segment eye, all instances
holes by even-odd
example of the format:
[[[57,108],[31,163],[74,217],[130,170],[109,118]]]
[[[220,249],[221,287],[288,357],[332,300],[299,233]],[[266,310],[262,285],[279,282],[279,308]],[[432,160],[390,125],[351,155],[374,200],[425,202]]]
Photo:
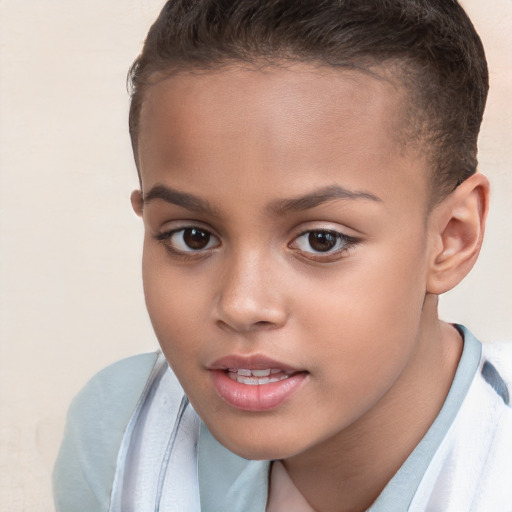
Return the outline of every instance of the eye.
[[[355,238],[344,234],[334,230],[310,230],[303,233],[294,239],[290,246],[292,249],[296,249],[306,254],[319,256],[326,255],[324,256],[339,254],[353,246],[359,241]]]
[[[174,254],[194,253],[208,250],[219,246],[220,242],[212,233],[205,229],[198,227],[185,227],[156,235],[156,239],[161,241],[169,251]]]

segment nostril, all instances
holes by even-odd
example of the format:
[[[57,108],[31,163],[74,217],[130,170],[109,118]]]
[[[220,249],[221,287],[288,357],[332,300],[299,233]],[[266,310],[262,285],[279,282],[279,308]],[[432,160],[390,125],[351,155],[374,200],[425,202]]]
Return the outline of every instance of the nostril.
[[[238,325],[234,325],[233,322],[227,322],[219,319],[216,323],[221,329],[228,330],[234,330],[238,332],[247,332],[260,330],[271,329],[275,327],[275,323],[268,321],[259,321],[245,325],[246,326]]]
[[[274,325],[272,322],[268,321],[258,321],[253,324],[255,328],[256,327],[261,327],[265,328],[266,327],[270,327]]]

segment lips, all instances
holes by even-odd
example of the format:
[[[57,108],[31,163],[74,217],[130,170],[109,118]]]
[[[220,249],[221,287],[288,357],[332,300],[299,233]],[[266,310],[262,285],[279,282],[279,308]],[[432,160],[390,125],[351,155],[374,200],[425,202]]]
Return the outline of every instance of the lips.
[[[235,355],[227,356],[217,360],[209,366],[209,369],[216,370],[242,369],[257,370],[278,369],[284,371],[290,371],[295,372],[300,371],[299,369],[265,356],[256,354],[247,356]]]
[[[307,372],[276,361],[263,356],[228,356],[217,361],[209,367],[213,385],[218,395],[231,406],[245,411],[263,411],[277,408],[299,389],[307,377]]]

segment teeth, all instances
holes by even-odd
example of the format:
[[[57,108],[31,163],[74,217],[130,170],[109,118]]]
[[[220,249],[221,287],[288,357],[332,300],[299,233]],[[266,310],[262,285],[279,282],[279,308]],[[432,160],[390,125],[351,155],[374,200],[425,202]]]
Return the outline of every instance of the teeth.
[[[259,370],[253,369],[254,370],[246,369],[229,368],[228,371],[237,374],[238,376],[249,377],[267,377],[272,374],[292,374],[294,371],[286,371],[279,369],[263,369]]]
[[[228,370],[228,376],[233,380],[248,385],[262,385],[280,381],[286,379],[295,372],[291,371],[285,371],[277,369],[252,370],[246,369],[236,369],[232,368]]]
[[[266,369],[264,370],[252,370],[252,374],[257,377],[267,377],[269,374],[270,376],[271,371],[270,369]]]

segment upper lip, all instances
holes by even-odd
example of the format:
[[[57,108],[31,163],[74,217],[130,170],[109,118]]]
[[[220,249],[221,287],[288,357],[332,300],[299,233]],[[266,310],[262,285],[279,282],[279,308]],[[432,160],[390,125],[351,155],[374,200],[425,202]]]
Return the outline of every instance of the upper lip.
[[[208,365],[209,370],[245,369],[253,370],[276,369],[280,369],[284,371],[301,371],[300,369],[278,361],[263,355],[256,354],[247,356],[237,355],[229,355],[221,358]]]

